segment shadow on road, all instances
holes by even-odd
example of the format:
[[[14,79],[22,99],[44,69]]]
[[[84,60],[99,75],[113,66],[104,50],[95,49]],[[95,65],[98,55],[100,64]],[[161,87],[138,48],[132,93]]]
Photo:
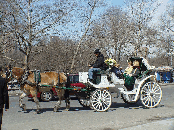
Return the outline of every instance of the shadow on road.
[[[91,110],[93,109],[82,107],[71,107],[68,111],[83,111]],[[53,113],[54,108],[41,108],[41,112],[39,113],[42,113],[52,111]],[[36,111],[38,109],[25,109],[27,110],[22,112],[27,113],[29,113],[33,111]],[[65,107],[60,107],[62,108],[59,108],[57,112],[60,112],[67,111],[66,109]],[[21,112],[23,111],[18,111]]]

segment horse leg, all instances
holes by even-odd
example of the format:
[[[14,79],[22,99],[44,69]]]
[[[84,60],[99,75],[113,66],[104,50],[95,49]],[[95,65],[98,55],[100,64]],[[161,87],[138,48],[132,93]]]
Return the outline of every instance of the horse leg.
[[[36,94],[33,98],[35,103],[36,103],[37,108],[36,112],[38,113],[36,114],[40,114],[41,110],[40,112],[40,106],[39,101],[37,97],[37,96]]]
[[[57,112],[60,107],[61,103],[62,94],[61,93],[62,91],[61,90],[57,90],[58,97],[59,99],[57,103],[55,104],[54,108],[54,112]]]
[[[60,107],[61,103],[61,100],[57,100],[59,101],[55,104],[54,108],[54,112],[57,112]]]
[[[24,104],[22,104],[22,100],[26,95],[26,93],[24,91],[19,98],[19,107],[22,108],[23,111],[26,111],[26,105]]]
[[[65,98],[66,108],[67,112],[70,108],[70,103],[69,99],[70,101],[69,94],[69,90],[66,89],[65,92],[64,96]]]
[[[37,97],[37,88],[34,88],[34,87],[30,89],[30,93],[32,94],[34,101],[36,104],[37,108],[36,112],[38,113],[36,114],[40,114],[40,106],[39,101]]]

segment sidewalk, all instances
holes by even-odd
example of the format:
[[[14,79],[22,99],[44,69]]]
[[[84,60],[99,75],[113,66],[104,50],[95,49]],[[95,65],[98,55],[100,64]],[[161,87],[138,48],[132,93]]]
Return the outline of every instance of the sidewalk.
[[[126,128],[122,129],[119,130],[174,130],[174,118],[170,118],[172,119],[161,120],[159,121],[155,121],[150,123],[139,125]]]
[[[8,95],[11,96],[18,95],[22,94],[22,91],[19,89],[10,89],[12,90],[8,90]]]
[[[173,85],[174,87],[174,82],[170,83],[157,83],[161,86]]]

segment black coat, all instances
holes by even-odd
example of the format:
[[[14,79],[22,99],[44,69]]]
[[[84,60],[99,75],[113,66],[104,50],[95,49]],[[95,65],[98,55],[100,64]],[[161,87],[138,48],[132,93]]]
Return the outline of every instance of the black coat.
[[[0,109],[3,109],[4,107],[4,103],[5,105],[5,109],[9,109],[9,99],[7,85],[6,80],[4,78],[0,77]]]
[[[115,74],[118,78],[122,78],[122,73],[120,69],[114,66],[114,67],[111,68],[110,72],[114,72]]]
[[[104,62],[104,58],[103,54],[99,54],[94,64],[93,63],[93,68],[103,68]]]

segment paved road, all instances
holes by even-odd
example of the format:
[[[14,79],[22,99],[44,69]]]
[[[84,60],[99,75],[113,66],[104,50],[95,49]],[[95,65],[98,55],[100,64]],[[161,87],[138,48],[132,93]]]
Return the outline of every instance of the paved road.
[[[28,101],[27,97],[24,101],[27,106],[27,112],[22,112],[18,105],[18,96],[10,96],[10,109],[6,112],[4,112],[2,130],[33,130],[31,129],[40,130],[70,130],[68,129],[75,130],[114,130],[121,129],[125,130],[132,129],[162,129],[174,129],[174,125],[173,121],[174,115],[174,85],[168,85],[166,86],[162,86],[163,92],[163,98],[160,105],[156,108],[150,109],[144,109],[140,102],[135,105],[128,105],[123,102],[120,98],[114,99],[111,107],[108,112],[95,112],[92,110],[83,108],[78,102],[77,100],[71,100],[71,107],[70,111],[65,111],[65,104],[63,100],[61,107],[60,112],[53,112],[53,107],[56,101],[46,102],[40,102],[42,109],[42,114],[35,114],[36,106],[34,102]]]

